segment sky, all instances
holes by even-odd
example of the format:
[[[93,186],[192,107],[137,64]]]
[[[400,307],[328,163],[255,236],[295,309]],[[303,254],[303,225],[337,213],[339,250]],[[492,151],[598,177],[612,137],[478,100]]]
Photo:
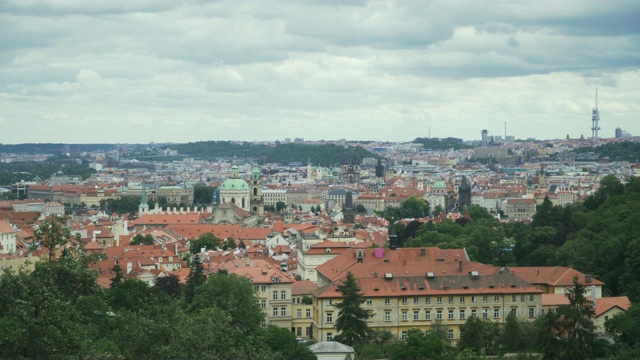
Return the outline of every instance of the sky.
[[[456,137],[468,140],[479,139],[482,128],[497,136],[512,135],[518,138],[547,139],[589,137],[597,86],[601,137],[612,137],[617,126],[634,135],[640,135],[640,1],[552,0],[513,1],[443,0],[372,1],[290,0],[240,1],[169,0],[1,0],[0,5],[0,143],[114,143],[185,142],[215,140],[273,141],[281,139],[410,141],[418,137]]]

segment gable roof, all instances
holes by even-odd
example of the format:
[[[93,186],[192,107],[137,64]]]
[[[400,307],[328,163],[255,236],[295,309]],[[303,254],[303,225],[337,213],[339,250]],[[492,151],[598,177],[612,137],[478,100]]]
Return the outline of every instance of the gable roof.
[[[573,286],[573,277],[578,276],[580,283],[584,285],[592,285],[601,286],[605,284],[597,279],[591,277],[590,282],[587,282],[589,276],[572,268],[560,266],[541,266],[537,267],[514,267],[508,268],[520,277],[531,284],[543,284],[549,286]]]

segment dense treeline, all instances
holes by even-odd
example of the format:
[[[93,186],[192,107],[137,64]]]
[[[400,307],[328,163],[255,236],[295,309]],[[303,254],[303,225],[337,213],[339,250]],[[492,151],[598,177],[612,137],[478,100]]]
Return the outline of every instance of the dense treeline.
[[[111,288],[103,289],[96,284],[97,273],[88,268],[90,259],[85,255],[67,250],[55,261],[37,263],[35,271],[30,273],[6,270],[0,280],[0,358],[5,359],[294,359],[316,359],[306,346],[298,343],[290,330],[273,327],[261,328],[264,315],[258,304],[253,285],[244,278],[235,275],[219,274],[204,278],[200,261],[195,259],[192,263],[195,268],[185,285],[181,285],[176,277],[170,276],[158,279],[156,286],[150,287],[140,281],[123,278],[122,269],[118,264],[112,268]]]
[[[172,145],[171,148],[177,150],[181,154],[186,154],[198,158],[211,159],[236,156],[240,158],[259,158],[261,163],[273,162],[285,164],[292,162],[298,162],[306,164],[309,159],[315,165],[329,166],[339,163],[347,163],[360,164],[365,157],[378,157],[361,147],[344,147],[331,144],[323,145],[288,143],[275,146],[260,145],[247,143],[241,144],[236,144],[229,141],[204,141],[184,144]]]
[[[636,162],[640,161],[640,142],[627,141],[623,142],[610,143],[595,147],[583,147],[575,150],[576,153],[585,153],[592,152],[598,154],[600,158],[607,158],[613,161],[623,161]]]
[[[24,180],[31,180],[38,175],[43,180],[48,178],[59,171],[62,171],[64,175],[72,175],[79,176],[85,179],[97,171],[84,164],[79,164],[72,162],[68,162],[63,164],[51,161],[45,162],[26,162],[4,163],[0,163],[0,185],[7,185]]]

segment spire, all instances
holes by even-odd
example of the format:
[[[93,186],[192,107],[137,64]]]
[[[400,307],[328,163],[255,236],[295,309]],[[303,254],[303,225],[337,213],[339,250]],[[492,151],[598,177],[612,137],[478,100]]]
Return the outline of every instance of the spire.
[[[258,166],[257,160],[254,160],[254,166],[252,172],[252,179],[255,180],[260,179],[261,175],[261,173]]]
[[[141,200],[140,205],[147,205],[147,201],[146,186],[144,178],[142,182]]]

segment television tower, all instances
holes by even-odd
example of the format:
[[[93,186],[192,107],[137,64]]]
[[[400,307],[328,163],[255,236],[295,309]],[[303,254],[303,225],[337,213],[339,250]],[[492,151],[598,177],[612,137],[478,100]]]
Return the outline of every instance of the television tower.
[[[598,107],[598,93],[597,86],[596,84],[595,101],[595,107],[592,111],[592,128],[591,126],[592,134],[592,141],[594,141],[599,138],[598,133],[599,129],[600,131],[599,123],[600,117]]]

